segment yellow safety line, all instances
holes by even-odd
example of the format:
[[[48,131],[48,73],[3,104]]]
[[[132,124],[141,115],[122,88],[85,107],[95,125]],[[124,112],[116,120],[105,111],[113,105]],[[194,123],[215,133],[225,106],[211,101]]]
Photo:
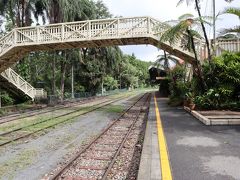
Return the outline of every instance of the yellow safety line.
[[[156,101],[156,96],[154,95],[155,108],[156,114],[157,126],[158,134],[158,138],[159,150],[161,166],[162,180],[172,180],[172,175],[170,165],[168,154],[166,141],[165,138],[163,129],[161,121],[160,114],[158,107],[157,100]]]

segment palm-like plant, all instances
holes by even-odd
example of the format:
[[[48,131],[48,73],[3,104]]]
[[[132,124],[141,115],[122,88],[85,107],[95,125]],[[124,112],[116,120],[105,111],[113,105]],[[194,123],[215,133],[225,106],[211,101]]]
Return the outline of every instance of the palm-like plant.
[[[208,54],[208,58],[210,61],[211,57],[211,52],[210,45],[207,34],[205,26],[204,22],[205,24],[205,22],[200,10],[200,0],[183,0],[179,0],[178,4],[176,5],[178,5],[184,2],[185,1],[186,1],[187,5],[188,5],[194,1],[196,10],[197,10],[199,19],[201,21],[199,21],[201,25],[205,41],[207,49]]]
[[[232,7],[226,9],[221,13],[224,14],[229,14],[236,15],[239,19],[240,21],[240,8]],[[240,25],[236,26],[235,27],[222,30],[221,34],[232,33],[240,33]]]
[[[195,30],[194,29],[198,27],[200,23],[199,19],[194,17],[192,14],[184,14],[177,19],[179,20],[174,20],[166,22],[167,25],[165,25],[165,31],[161,34],[160,41],[165,42],[169,42],[172,46],[180,41],[181,41],[181,46],[185,49],[191,51],[195,54],[196,61],[198,61],[198,58],[197,53],[195,47],[194,38],[198,38],[200,39],[202,38],[200,34]]]
[[[208,53],[208,57],[209,61],[212,57],[211,56],[211,52],[210,45],[207,34],[204,22],[205,22],[200,10],[200,2],[201,0],[179,0],[178,4],[176,5],[178,5],[184,2],[185,1],[186,1],[187,5],[192,4],[190,3],[194,2],[196,10],[197,10],[201,25],[205,41]],[[229,3],[235,0],[223,0]],[[214,18],[215,20],[215,17]]]
[[[185,14],[181,16],[180,16],[178,20],[169,22],[174,24],[173,25],[169,25],[166,29],[161,35],[160,41],[167,42],[171,43],[169,44],[174,44],[180,41],[182,42],[182,46],[186,49],[193,52],[195,57],[195,61],[191,62],[192,63],[194,75],[198,78],[201,84],[202,91],[204,91],[205,88],[206,90],[206,85],[204,81],[201,65],[198,59],[198,57],[195,46],[194,38],[201,38],[201,35],[195,30],[193,29],[198,26],[200,22],[199,18],[193,18],[195,17],[191,14]],[[167,26],[168,25],[164,26],[167,27]]]
[[[179,65],[180,64],[179,60],[175,57],[169,54],[167,54],[164,50],[164,54],[162,55],[158,55],[154,65],[159,68],[163,68],[164,70],[168,72],[171,68],[172,67],[175,65]]]

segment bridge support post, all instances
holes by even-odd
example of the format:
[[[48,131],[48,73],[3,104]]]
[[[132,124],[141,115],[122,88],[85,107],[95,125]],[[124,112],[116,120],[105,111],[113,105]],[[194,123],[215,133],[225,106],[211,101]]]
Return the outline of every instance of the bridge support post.
[[[88,38],[91,39],[91,23],[92,22],[88,21]]]
[[[39,43],[40,35],[40,31],[39,27],[36,27],[37,33],[37,43]]]
[[[240,50],[240,38],[238,36],[237,43],[237,52],[239,52]]]
[[[17,44],[17,31],[18,30],[14,29],[14,44]]]
[[[72,63],[71,76],[72,76],[71,79],[71,83],[72,95],[72,99],[74,99],[74,67]]]
[[[118,17],[117,24],[117,36],[119,36],[119,27],[120,21]]]
[[[2,106],[1,101],[2,97],[1,92],[1,86],[0,89],[0,109]]]
[[[150,17],[148,17],[147,20],[147,31],[149,35],[150,33]]]
[[[64,41],[64,24],[62,24],[61,27],[61,40]]]

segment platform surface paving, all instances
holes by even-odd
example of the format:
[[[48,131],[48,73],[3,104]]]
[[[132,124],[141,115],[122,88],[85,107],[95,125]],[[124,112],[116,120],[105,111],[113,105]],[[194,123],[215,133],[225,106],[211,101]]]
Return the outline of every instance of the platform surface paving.
[[[172,179],[177,180],[235,180],[240,180],[240,173],[239,169],[240,165],[240,126],[206,126],[188,113],[182,108],[169,107],[167,104],[167,99],[161,98],[156,98],[161,117],[162,126],[166,140],[168,154],[172,177]],[[158,142],[158,138],[154,99],[152,98],[144,144],[138,178],[140,180],[148,180],[167,179],[162,177],[162,167],[160,164],[160,159],[162,155],[159,151]]]

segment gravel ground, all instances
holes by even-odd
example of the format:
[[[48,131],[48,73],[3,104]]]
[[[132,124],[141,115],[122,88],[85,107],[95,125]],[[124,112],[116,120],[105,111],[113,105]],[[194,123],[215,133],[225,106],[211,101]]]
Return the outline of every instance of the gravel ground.
[[[142,145],[143,141],[143,137],[145,130],[145,123],[144,114],[143,112],[140,116],[140,117],[134,126],[127,140],[124,144],[123,148],[120,153],[115,162],[111,171],[108,176],[108,179],[115,180],[136,179],[137,179],[137,174],[141,156]]]
[[[111,121],[113,119],[117,117],[118,113],[109,112],[103,111],[97,111],[81,116],[76,121],[58,126],[56,128],[49,130],[45,133],[41,133],[41,136],[37,135],[30,140],[16,144],[13,144],[4,148],[0,149],[0,179],[11,179],[28,180],[40,179],[47,173],[56,168],[63,163],[72,156],[73,153],[76,153],[82,145],[91,139],[103,130]],[[131,101],[132,95],[131,98],[126,99],[114,104],[115,105],[122,105],[126,108]]]
[[[17,118],[21,118],[21,119],[8,122],[4,124],[1,124],[0,129],[0,133],[5,133],[7,128],[7,131],[15,129],[28,125],[38,122],[43,122],[41,121],[47,120],[51,118],[58,117],[61,115],[75,111],[80,109],[81,108],[92,106],[110,99],[104,99],[106,100],[100,99],[95,99],[97,100],[93,102],[91,101],[87,103],[82,104],[80,103],[73,105],[74,104],[68,105],[67,105],[65,109],[56,110],[42,114],[37,115],[35,116],[31,116],[23,118],[20,117],[24,117],[21,115]]]
[[[102,136],[93,144],[82,154],[65,170],[61,176],[62,179],[82,178],[86,179],[101,178],[104,172],[105,172],[106,166],[111,160],[116,152],[117,148],[119,148],[120,144],[125,136],[112,136],[109,133],[116,131],[119,133],[119,131],[123,132],[123,131],[127,132],[129,128],[131,123],[135,118],[136,114],[133,110],[133,112],[130,110],[129,114],[131,114],[131,120],[123,121],[116,121],[116,123],[112,126],[110,128],[106,133],[105,135]],[[138,139],[138,135],[135,131],[132,133],[132,137],[125,143],[133,143],[135,139]],[[46,179],[49,177],[47,176],[44,178]],[[129,162],[132,159],[128,159]],[[52,176],[52,173],[48,174]],[[106,152],[106,147],[108,148]],[[98,150],[99,148],[103,150]],[[125,153],[126,155],[129,151]],[[109,134],[108,137],[106,134]],[[132,148],[133,150],[134,152],[134,148]],[[137,108],[140,109],[140,107]],[[124,115],[123,118],[125,117]]]

